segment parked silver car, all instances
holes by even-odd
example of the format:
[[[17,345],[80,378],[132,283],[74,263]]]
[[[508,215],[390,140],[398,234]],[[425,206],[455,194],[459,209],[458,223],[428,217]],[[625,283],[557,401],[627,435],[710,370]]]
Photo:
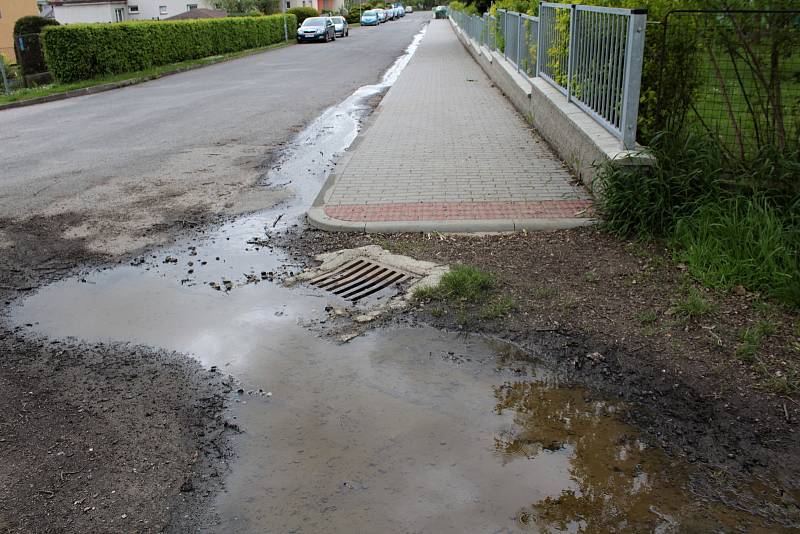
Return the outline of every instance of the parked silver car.
[[[349,29],[348,24],[345,18],[341,16],[334,16],[330,18],[334,24],[335,35],[338,37],[345,37],[349,36]]]
[[[297,30],[296,38],[298,43],[309,41],[316,41],[320,40],[328,42],[336,39],[334,24],[330,17],[311,17],[304,20],[302,24]]]

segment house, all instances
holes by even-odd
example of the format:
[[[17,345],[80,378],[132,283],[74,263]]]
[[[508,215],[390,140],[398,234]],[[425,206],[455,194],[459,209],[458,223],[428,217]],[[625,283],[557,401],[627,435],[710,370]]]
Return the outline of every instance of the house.
[[[213,8],[211,0],[49,0],[56,20],[63,24],[83,22],[117,22],[135,20],[156,20],[168,18],[197,8],[208,9]]]
[[[286,9],[300,7],[312,7],[321,12],[326,11],[339,12],[344,6],[344,0],[281,0],[285,2]]]
[[[0,0],[0,53],[8,60],[13,63],[15,59],[13,30],[16,22],[21,17],[33,15],[39,15],[39,11],[36,0]]]

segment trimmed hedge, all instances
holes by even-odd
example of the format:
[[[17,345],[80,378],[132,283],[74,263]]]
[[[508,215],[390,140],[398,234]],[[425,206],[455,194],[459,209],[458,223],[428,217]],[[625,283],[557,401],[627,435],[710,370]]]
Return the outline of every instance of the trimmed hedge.
[[[50,26],[56,26],[61,25],[56,20],[44,18],[39,16],[32,15],[19,18],[15,23],[13,33],[15,37],[20,35],[33,34],[37,34],[41,32],[43,28]]]
[[[307,18],[320,16],[320,14],[315,8],[311,7],[295,7],[287,10],[287,13],[295,15],[297,18],[297,25],[302,24],[305,19]]]
[[[45,58],[49,70],[59,82],[71,82],[107,75],[142,70],[161,65],[271,45],[284,40],[284,24],[282,15],[172,21],[143,21],[106,24],[74,24],[46,28],[42,34]],[[287,14],[287,25],[291,32],[296,26],[296,17]]]

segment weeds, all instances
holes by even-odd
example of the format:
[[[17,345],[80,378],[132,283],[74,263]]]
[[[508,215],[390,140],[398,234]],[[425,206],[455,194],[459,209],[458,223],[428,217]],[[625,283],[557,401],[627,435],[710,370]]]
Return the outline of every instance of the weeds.
[[[637,321],[643,325],[650,325],[656,322],[657,318],[657,313],[653,310],[644,310],[646,311],[639,312],[634,315],[634,317]]]
[[[434,317],[438,318],[443,316],[445,312],[442,308],[438,307],[435,307],[430,310],[430,314]]]
[[[544,286],[539,287],[532,288],[532,293],[534,298],[541,299],[548,299],[556,296],[557,292],[555,288]]]
[[[727,289],[739,284],[751,290],[761,292],[793,306],[800,306],[800,257],[796,254],[800,247],[800,226],[796,226],[779,212],[777,208],[766,196],[760,194],[750,198],[741,196],[713,202],[700,207],[688,217],[678,222],[672,242],[681,250],[678,257],[688,265],[691,272],[697,279],[709,286]],[[795,208],[800,209],[800,201]]]
[[[504,297],[497,301],[496,301],[484,307],[480,316],[484,319],[496,319],[507,316],[512,311],[516,310],[517,306],[514,300],[509,297]]]
[[[675,306],[675,312],[684,317],[690,319],[696,319],[704,316],[713,311],[714,305],[706,299],[694,288],[690,288],[686,297],[678,301]]]
[[[738,358],[746,363],[753,363],[755,359],[764,337],[774,334],[776,330],[776,325],[770,321],[761,321],[754,327],[747,327],[740,333],[739,337],[741,344],[737,348],[735,353]]]
[[[438,285],[434,287],[421,287],[414,291],[414,298],[421,300],[436,300],[457,299],[472,302],[477,302],[484,298],[495,285],[493,278],[489,275],[473,267],[464,265],[457,265],[442,277]]]
[[[686,264],[693,277],[708,286],[727,289],[740,285],[751,291],[758,292],[794,308],[800,308],[800,194],[800,152],[796,148],[780,151],[766,147],[744,161],[729,156],[714,136],[693,131],[679,133],[662,133],[652,139],[650,146],[656,163],[645,171],[620,166],[603,168],[596,181],[603,192],[599,207],[605,229],[621,237],[637,236],[641,239],[666,238],[677,259]],[[634,254],[640,254],[641,245],[630,245]]]
[[[588,283],[595,283],[599,282],[599,277],[595,271],[586,271],[583,276],[583,280]]]

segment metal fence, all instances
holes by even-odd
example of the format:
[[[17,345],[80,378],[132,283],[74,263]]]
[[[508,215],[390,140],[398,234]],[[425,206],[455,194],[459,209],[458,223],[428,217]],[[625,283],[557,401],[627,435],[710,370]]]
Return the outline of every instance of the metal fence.
[[[658,99],[665,114],[665,128],[674,130],[682,126],[700,127],[715,137],[730,156],[746,160],[768,146],[785,153],[800,147],[800,51],[795,43],[800,43],[800,9],[788,10],[680,10],[669,12],[663,21],[662,38],[659,43],[661,59]],[[677,69],[682,73],[677,80],[673,74]]]
[[[500,53],[521,72],[532,78],[538,76],[552,85],[619,139],[627,150],[635,148],[636,133],[645,37],[646,11],[542,2],[538,17],[498,9],[496,18],[485,14],[483,18],[458,12],[451,12],[452,20],[476,42]]]

